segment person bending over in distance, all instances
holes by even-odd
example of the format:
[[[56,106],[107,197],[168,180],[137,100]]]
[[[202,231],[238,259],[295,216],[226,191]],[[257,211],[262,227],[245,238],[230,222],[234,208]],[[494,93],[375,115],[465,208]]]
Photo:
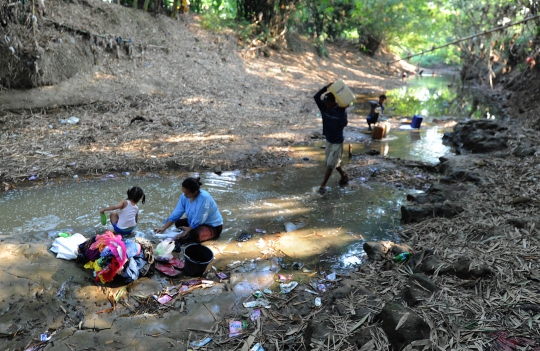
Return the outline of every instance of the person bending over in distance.
[[[377,123],[380,116],[381,116],[385,109],[384,103],[387,99],[386,95],[383,94],[379,96],[379,100],[377,101],[371,100],[373,101],[369,101],[370,108],[371,108],[370,112],[367,117],[368,129],[368,130],[372,130],[371,125],[371,124],[375,124]]]

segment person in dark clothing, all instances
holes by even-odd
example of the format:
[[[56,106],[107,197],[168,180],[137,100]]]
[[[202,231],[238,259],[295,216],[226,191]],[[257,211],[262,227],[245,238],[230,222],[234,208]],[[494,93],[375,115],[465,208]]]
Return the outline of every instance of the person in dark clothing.
[[[386,95],[383,94],[379,96],[379,101],[369,101],[370,106],[371,108],[370,112],[367,117],[368,129],[368,130],[372,130],[371,125],[377,123],[380,115],[383,113],[385,108],[384,103],[387,99]]]
[[[343,151],[343,144],[344,140],[343,131],[344,127],[348,124],[346,109],[339,106],[336,102],[335,96],[326,90],[333,83],[330,83],[319,91],[314,97],[315,101],[321,112],[323,127],[323,135],[325,135],[326,141],[325,155],[326,163],[326,171],[319,190],[319,194],[325,194],[327,190],[326,185],[334,169],[335,169],[341,174],[340,185],[345,185],[349,180],[347,175],[341,167],[341,162]]]

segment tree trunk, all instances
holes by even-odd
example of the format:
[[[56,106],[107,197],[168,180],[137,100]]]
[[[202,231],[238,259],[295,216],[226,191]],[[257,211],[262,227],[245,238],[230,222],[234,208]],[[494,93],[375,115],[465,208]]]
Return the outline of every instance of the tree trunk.
[[[145,11],[148,11],[148,7],[150,2],[150,0],[145,0],[143,7],[144,12]]]

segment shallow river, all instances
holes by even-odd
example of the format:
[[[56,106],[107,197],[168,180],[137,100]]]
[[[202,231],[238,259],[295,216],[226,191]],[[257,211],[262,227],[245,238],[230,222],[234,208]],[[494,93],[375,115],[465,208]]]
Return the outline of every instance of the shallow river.
[[[394,236],[399,225],[400,207],[405,200],[406,192],[378,184],[364,184],[358,187],[340,188],[336,186],[337,174],[331,178],[329,195],[322,197],[316,192],[323,173],[323,151],[317,145],[308,147],[297,147],[298,162],[295,166],[262,173],[241,172],[207,173],[200,174],[204,188],[210,192],[218,204],[224,218],[224,230],[220,240],[206,243],[216,251],[216,265],[224,265],[236,261],[285,254],[292,261],[303,262],[312,269],[318,261],[335,269],[346,268],[359,263],[363,253],[362,246],[365,240],[398,240]],[[44,187],[28,188],[0,194],[0,238],[15,236],[28,241],[52,241],[59,231],[68,230],[89,236],[104,229],[99,222],[99,209],[122,200],[128,188],[136,185],[142,187],[147,196],[146,205],[140,204],[139,225],[136,235],[161,240],[151,233],[172,211],[181,193],[181,182],[186,173],[175,177],[134,177],[115,174],[115,178],[102,178],[98,180],[70,182],[60,185],[52,183]],[[443,128],[434,123],[436,118],[451,116],[455,118],[482,117],[488,112],[494,113],[469,93],[460,98],[449,86],[452,77],[412,79],[408,86],[389,92],[389,115],[409,117],[413,114],[423,114],[425,118],[421,130],[410,130],[397,124],[385,141],[369,141],[369,137],[361,131],[366,127],[360,118],[354,119],[346,132],[346,143],[351,143],[355,154],[371,149],[378,149],[382,155],[437,163],[439,157],[451,150],[441,142]],[[254,235],[248,242],[239,243],[234,239],[243,231]],[[284,226],[287,221],[305,227],[287,233]],[[360,115],[368,114],[361,97],[356,112]],[[310,162],[302,161],[307,156]]]

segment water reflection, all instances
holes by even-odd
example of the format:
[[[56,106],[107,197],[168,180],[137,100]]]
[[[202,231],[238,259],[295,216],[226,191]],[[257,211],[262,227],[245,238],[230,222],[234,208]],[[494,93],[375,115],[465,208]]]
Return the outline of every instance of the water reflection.
[[[327,264],[342,267],[360,259],[363,241],[373,239],[380,240],[389,239],[399,214],[398,210],[405,194],[383,185],[374,185],[370,187],[340,188],[336,185],[337,175],[329,182],[330,188],[328,196],[322,197],[316,193],[323,174],[323,164],[312,165],[308,167],[295,167],[263,173],[224,172],[220,175],[209,173],[201,174],[203,187],[210,192],[220,207],[224,220],[224,230],[219,240],[207,243],[216,253],[217,265],[247,258],[267,257],[284,254],[292,259],[301,260],[312,267],[321,260]],[[102,227],[99,221],[99,208],[124,198],[127,188],[136,185],[142,187],[147,197],[146,204],[140,206],[139,223],[136,234],[158,242],[159,238],[152,233],[152,229],[159,226],[174,208],[181,192],[181,178],[119,178],[102,181],[83,182],[33,189],[17,190],[0,195],[0,221],[2,226],[0,238],[38,242],[51,241],[60,230],[69,229],[90,236],[111,226]],[[248,242],[238,243],[235,239],[242,231],[254,235]],[[285,232],[286,221],[306,226],[292,232]]]
[[[461,88],[453,76],[441,75],[433,77],[412,78],[407,81],[407,85],[387,92],[388,100],[385,116],[412,116],[419,113],[430,121],[435,117],[466,118],[476,119],[481,118],[498,118],[501,114],[499,109],[492,103],[478,90],[472,87]],[[369,110],[366,102],[376,97],[358,96],[356,112],[363,116],[367,115]]]

